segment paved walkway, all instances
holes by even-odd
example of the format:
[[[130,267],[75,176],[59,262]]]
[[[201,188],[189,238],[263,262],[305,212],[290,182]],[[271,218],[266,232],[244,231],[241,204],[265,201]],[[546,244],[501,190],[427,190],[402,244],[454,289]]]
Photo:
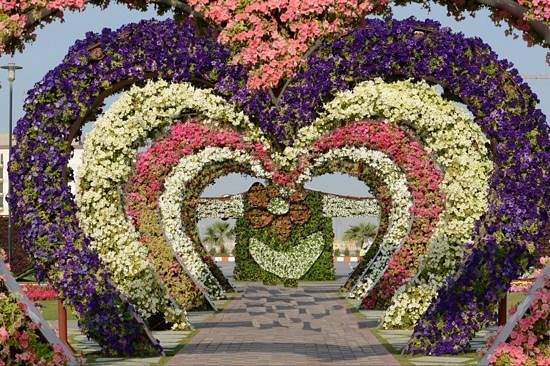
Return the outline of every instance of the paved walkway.
[[[241,366],[312,365],[400,365],[397,361],[391,356],[366,327],[366,322],[362,322],[346,309],[343,303],[335,294],[339,284],[306,285],[295,289],[288,289],[280,287],[268,287],[256,284],[240,288],[240,295],[221,313],[210,320],[194,324],[200,331],[167,365],[237,365]]]

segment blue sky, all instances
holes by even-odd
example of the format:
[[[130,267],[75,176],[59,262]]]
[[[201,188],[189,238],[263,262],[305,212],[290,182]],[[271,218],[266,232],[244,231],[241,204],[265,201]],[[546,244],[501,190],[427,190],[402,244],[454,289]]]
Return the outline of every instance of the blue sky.
[[[96,32],[106,27],[115,29],[127,23],[154,18],[161,19],[166,17],[158,17],[152,9],[146,12],[130,11],[125,6],[113,5],[104,11],[91,6],[84,13],[66,13],[64,22],[53,23],[38,31],[36,42],[28,45],[22,54],[17,54],[12,57],[6,56],[0,57],[0,64],[4,65],[12,61],[25,68],[18,72],[14,86],[14,124],[23,115],[22,107],[27,91],[49,71],[60,63],[71,45],[78,39],[83,38],[86,32],[92,31]],[[468,36],[480,37],[487,43],[502,57],[511,61],[522,74],[550,74],[550,67],[544,62],[547,50],[537,46],[529,48],[523,40],[505,36],[504,29],[496,27],[489,18],[488,11],[479,12],[475,17],[467,16],[465,20],[458,22],[446,15],[446,10],[441,6],[433,5],[431,11],[416,5],[394,8],[394,18],[401,19],[414,16],[420,19],[432,18],[439,21],[456,32],[461,32]],[[343,176],[326,176],[314,180],[308,187],[335,193],[358,195],[368,194],[368,188],[354,178]],[[232,175],[222,179],[204,193],[211,194],[242,192],[249,187],[251,180]],[[0,124],[0,133],[8,132],[8,90],[7,75],[4,70],[0,70]],[[541,100],[540,107],[544,113],[550,113],[550,80],[528,80],[529,84]],[[363,220],[338,219],[334,224],[336,235],[340,236],[344,229],[350,224]]]

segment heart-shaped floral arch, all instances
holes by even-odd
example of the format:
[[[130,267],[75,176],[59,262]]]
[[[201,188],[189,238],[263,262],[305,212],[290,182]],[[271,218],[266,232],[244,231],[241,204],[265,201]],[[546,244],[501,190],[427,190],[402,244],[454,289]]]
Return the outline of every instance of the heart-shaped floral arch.
[[[442,174],[430,161],[429,157],[418,144],[397,127],[390,124],[371,122],[360,122],[339,131],[334,135],[329,136],[315,145],[316,153],[326,152],[331,147],[343,147],[351,136],[355,136],[354,145],[379,149],[389,154],[405,171],[415,199],[412,213],[415,219],[408,239],[410,243],[405,245],[407,254],[398,256],[405,260],[408,273],[402,281],[390,285],[394,290],[407,278],[413,275],[418,265],[417,257],[423,253],[422,247],[428,240],[442,208],[442,196],[437,193]],[[149,223],[157,208],[158,198],[163,189],[163,181],[178,159],[202,146],[229,146],[226,144],[244,144],[240,136],[225,130],[212,130],[193,123],[173,125],[168,136],[159,139],[146,151],[137,156],[135,170],[126,188],[126,212],[134,221],[135,227],[140,227],[143,216]],[[242,216],[242,202],[233,199],[228,209],[232,211],[232,215],[223,215],[224,218]],[[198,208],[190,202],[199,202],[198,196],[202,190],[195,190],[193,194],[187,194],[183,197],[187,207]],[[183,218],[189,222],[188,229],[194,230],[195,214],[187,209]],[[198,186],[203,187],[209,184],[222,173],[212,175],[208,173],[207,178]],[[217,164],[215,170],[226,174],[236,168],[232,163],[228,170]],[[141,230],[142,242],[147,243],[153,233]],[[361,180],[370,175],[361,172]],[[333,211],[338,216],[342,216],[341,212]],[[387,291],[387,296],[391,296],[392,291]],[[96,177],[94,173],[90,172],[90,177]],[[379,189],[376,185],[370,186],[375,189]],[[340,171],[351,172],[344,168]],[[331,163],[331,169],[337,167]],[[215,210],[221,214],[221,209]],[[378,235],[384,235],[385,230]],[[267,159],[261,159],[267,163]]]
[[[375,114],[388,115],[399,124],[402,118],[406,118],[421,136],[430,135],[425,141],[429,150],[438,155],[438,161],[447,171],[443,191],[450,197],[443,220],[439,223],[431,242],[439,243],[443,237],[454,244],[436,246],[426,263],[431,283],[419,285],[425,289],[420,292],[413,286],[411,298],[421,302],[422,306],[409,302],[396,304],[401,311],[408,314],[408,323],[393,322],[392,326],[412,326],[427,307],[445,277],[462,255],[462,242],[469,238],[475,218],[474,213],[481,214],[486,206],[486,176],[489,166],[484,151],[485,140],[469,116],[450,103],[446,102],[427,86],[401,82],[386,84],[378,82],[358,85],[352,92],[337,97],[331,104],[345,104],[353,106],[349,111],[344,108],[327,108],[331,112],[312,124],[325,131],[330,120],[353,119],[359,110],[361,117]],[[130,224],[118,225],[119,220],[126,221],[114,209],[110,215],[101,215],[96,207],[120,206],[118,194],[112,195],[126,179],[125,173],[129,170],[136,141],[147,140],[154,126],[160,126],[170,122],[165,116],[175,112],[173,108],[194,105],[192,87],[181,85],[169,86],[162,81],[143,90],[133,89],[130,97],[123,99],[99,122],[86,147],[84,157],[89,156],[82,171],[83,177],[78,185],[85,191],[79,200],[84,209],[82,215],[90,234],[111,253],[115,255],[109,262],[116,258],[113,247],[127,247],[132,239]],[[360,146],[367,145],[386,151],[408,171],[407,175],[415,198],[414,208],[415,224],[401,255],[395,255],[390,270],[404,259],[411,273],[395,285],[388,296],[405,280],[413,274],[419,264],[414,260],[422,254],[431,233],[429,222],[437,219],[440,211],[432,201],[421,199],[437,188],[429,172],[422,172],[421,161],[409,160],[420,153],[412,144],[406,154],[398,149],[399,143],[405,142],[403,134],[385,135],[380,132],[390,129],[386,124],[359,123],[340,130],[315,143],[313,150],[305,144],[320,133],[305,128],[301,131],[293,149],[285,149],[286,154],[277,156],[276,160],[291,166],[297,165],[296,156],[314,156],[332,147],[338,148],[348,144]],[[138,219],[132,201],[149,210],[155,207],[163,185],[162,181],[178,158],[189,154],[202,146],[225,146],[232,143],[242,147],[239,136],[221,130],[210,133],[208,129],[190,127],[177,128],[169,138],[161,140],[150,149],[157,152],[137,161],[137,182],[142,184],[129,191],[131,216]],[[358,286],[357,295],[370,291],[386,268],[387,262],[375,260],[376,264],[370,267],[370,276],[362,275],[366,286]],[[252,149],[262,162],[273,170],[273,164],[265,155],[266,148],[260,144]],[[272,173],[278,183],[289,184],[300,170],[289,174]],[[122,274],[119,281],[125,282],[133,278],[122,269],[130,264],[125,264],[120,268],[112,267],[113,272]],[[129,120],[139,121],[143,135],[126,128]],[[207,93],[202,91],[199,95],[206,112],[212,103]],[[402,106],[391,102],[390,96],[399,91],[398,96],[408,101]],[[149,94],[158,95],[154,100],[145,102],[137,108],[132,100],[143,100]],[[186,195],[171,195],[193,203],[199,197]],[[228,106],[222,118],[236,116],[232,108]],[[362,100],[347,104],[344,98],[354,98],[358,92]],[[387,250],[380,255],[386,258],[395,247],[382,246]],[[95,230],[109,233],[105,239],[93,234]],[[217,282],[195,273],[195,277],[211,283]],[[143,242],[149,242],[150,234],[142,232]],[[131,261],[132,255],[128,253],[121,256],[127,261]],[[437,140],[454,141],[443,145],[437,144]],[[118,131],[115,141],[110,137],[113,130]],[[245,120],[238,119],[233,123],[246,125]],[[302,159],[299,164],[304,169],[308,162]],[[195,223],[193,219],[187,229],[194,230]],[[471,145],[482,146],[476,152]],[[139,290],[143,292],[144,285],[140,282]],[[256,139],[264,140],[255,131]],[[102,166],[100,175],[95,166]],[[413,117],[404,117],[404,111]],[[398,141],[388,145],[393,138]],[[155,214],[147,213],[149,219]],[[118,240],[123,235],[127,240]],[[179,241],[190,241],[188,237]],[[129,293],[131,298],[139,298]]]
[[[280,96],[275,98],[266,91],[251,91],[245,88],[247,70],[239,65],[227,65],[228,51],[210,39],[196,36],[193,28],[171,22],[145,22],[124,27],[115,32],[105,31],[77,43],[59,67],[49,73],[28,95],[25,114],[16,127],[17,142],[10,165],[11,194],[10,207],[23,233],[22,241],[35,258],[39,275],[48,278],[79,313],[84,330],[107,350],[130,355],[151,344],[142,332],[142,326],[131,314],[127,304],[111,283],[110,277],[80,229],[67,180],[71,177],[66,167],[71,153],[70,141],[79,134],[82,123],[95,115],[104,97],[130,85],[151,78],[160,78],[174,82],[190,81],[224,97],[253,119],[254,123],[280,143],[291,146],[295,130],[311,123],[322,103],[330,101],[338,91],[349,89],[361,81],[377,76],[422,79],[442,85],[446,96],[459,99],[467,105],[490,142],[494,170],[490,182],[490,206],[475,228],[472,243],[466,247],[466,259],[455,276],[449,280],[417,324],[408,351],[442,353],[462,351],[474,332],[493,318],[495,301],[508,285],[529,263],[548,220],[544,208],[549,206],[548,181],[548,129],[543,115],[536,107],[536,98],[506,61],[500,61],[479,39],[467,39],[443,30],[434,22],[369,20],[364,27],[330,43],[322,43],[310,56]],[[97,296],[105,300],[96,303]]]

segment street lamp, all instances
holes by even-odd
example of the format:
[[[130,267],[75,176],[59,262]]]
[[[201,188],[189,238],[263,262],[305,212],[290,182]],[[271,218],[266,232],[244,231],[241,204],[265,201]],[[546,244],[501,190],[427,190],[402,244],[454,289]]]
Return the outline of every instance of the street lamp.
[[[8,151],[8,162],[11,161],[12,139],[13,110],[13,83],[15,80],[15,75],[16,71],[23,68],[14,64],[16,63],[10,63],[5,66],[1,66],[1,69],[4,69],[8,71],[9,91],[9,122]],[[8,263],[11,263],[12,251],[12,228],[11,211],[8,206]],[[10,191],[10,182],[8,177],[8,194]]]

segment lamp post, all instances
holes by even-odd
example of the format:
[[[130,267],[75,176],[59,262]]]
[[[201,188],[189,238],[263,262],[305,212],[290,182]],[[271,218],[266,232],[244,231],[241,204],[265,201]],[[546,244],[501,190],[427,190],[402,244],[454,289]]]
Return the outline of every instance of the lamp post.
[[[12,139],[13,111],[13,83],[15,80],[15,75],[16,71],[23,68],[12,63],[8,63],[10,64],[0,67],[8,71],[9,91],[9,117],[8,156],[8,162],[11,161]],[[12,251],[12,228],[11,211],[8,206],[8,263],[11,263]],[[10,191],[10,183],[8,178],[8,194]]]

